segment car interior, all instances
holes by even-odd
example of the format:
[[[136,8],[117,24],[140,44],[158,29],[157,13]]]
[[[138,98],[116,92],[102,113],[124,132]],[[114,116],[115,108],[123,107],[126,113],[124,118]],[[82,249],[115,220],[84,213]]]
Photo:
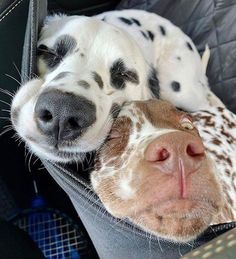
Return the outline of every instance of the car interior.
[[[236,68],[235,64],[236,54],[236,0],[155,0],[151,1],[145,0],[86,0],[47,0],[1,0],[0,5],[0,131],[0,226],[0,258],[7,258],[169,258],[178,258],[200,246],[199,254],[203,253],[203,245],[209,241],[217,243],[222,234],[229,230],[234,232],[235,222],[215,226],[199,237],[194,244],[181,245],[158,239],[154,236],[147,236],[142,230],[126,221],[122,222],[111,217],[89,189],[89,171],[90,165],[69,166],[65,170],[59,163],[57,167],[40,160],[30,152],[11,127],[10,118],[10,106],[12,97],[22,83],[36,76],[36,44],[38,35],[44,19],[48,14],[61,13],[90,16],[110,10],[133,9],[146,10],[160,15],[170,20],[184,31],[194,42],[200,54],[204,51],[205,45],[208,44],[211,51],[211,57],[207,71],[207,74],[212,91],[223,101],[230,110],[236,113]],[[21,238],[25,233],[17,233],[16,226],[21,229],[19,219],[26,215],[32,219],[32,215],[42,206],[48,214],[52,209],[54,214],[61,213],[76,230],[80,235],[80,248],[78,253],[72,251],[63,257],[55,257],[46,253],[38,244],[33,243],[28,236]],[[232,246],[223,251],[222,258],[232,258],[236,250],[236,246]],[[11,254],[12,250],[16,251]]]

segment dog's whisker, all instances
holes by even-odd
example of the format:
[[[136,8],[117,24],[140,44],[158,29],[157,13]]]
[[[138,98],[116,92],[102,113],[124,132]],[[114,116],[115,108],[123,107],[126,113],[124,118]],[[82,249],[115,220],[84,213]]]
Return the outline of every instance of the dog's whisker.
[[[1,103],[5,104],[10,107],[11,105],[11,104],[5,101],[1,100],[0,101]]]
[[[0,117],[0,119],[7,120],[7,121],[11,121],[9,117]]]
[[[6,109],[2,109],[3,112],[11,113],[11,110]]]
[[[13,65],[16,71],[20,77],[21,79],[22,77],[21,73],[15,62],[13,62]]]
[[[0,133],[0,137],[7,133],[8,132],[14,129],[10,128],[8,128],[4,130]]]
[[[13,98],[15,94],[5,89],[0,88],[0,92],[1,92],[11,97],[12,98]]]
[[[12,76],[8,74],[5,74],[5,77],[6,75],[9,79],[10,78],[16,82],[20,85],[21,85],[21,82]]]

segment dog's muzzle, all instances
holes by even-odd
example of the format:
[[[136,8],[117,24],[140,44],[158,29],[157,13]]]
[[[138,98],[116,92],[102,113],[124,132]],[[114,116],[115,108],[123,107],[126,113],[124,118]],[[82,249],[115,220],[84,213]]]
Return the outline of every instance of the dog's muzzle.
[[[64,141],[72,141],[81,136],[84,131],[96,121],[96,107],[92,102],[81,96],[77,96],[72,93],[64,92],[57,90],[50,90],[42,93],[39,97],[36,103],[34,113],[35,119],[38,127],[40,131],[52,141],[54,145],[58,145],[60,143]]]

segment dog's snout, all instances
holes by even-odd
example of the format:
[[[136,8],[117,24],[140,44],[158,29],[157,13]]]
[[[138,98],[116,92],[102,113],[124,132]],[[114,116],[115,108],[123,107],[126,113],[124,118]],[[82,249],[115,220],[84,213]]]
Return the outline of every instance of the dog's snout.
[[[156,162],[156,165],[161,171],[169,173],[170,172],[176,172],[180,165],[181,160],[181,166],[183,166],[186,173],[190,173],[194,171],[198,168],[204,154],[205,150],[202,142],[200,138],[184,132],[172,132],[174,133],[169,133],[162,136],[152,141],[147,147],[145,151],[145,159],[149,162]]]
[[[41,94],[38,99],[35,106],[35,118],[38,126],[42,133],[49,137],[53,138],[57,142],[55,143],[65,140],[70,141],[75,139],[81,135],[85,130],[95,122],[96,118],[96,109],[94,104],[90,101],[81,96],[77,96],[71,93],[63,92],[56,90],[51,90]]]

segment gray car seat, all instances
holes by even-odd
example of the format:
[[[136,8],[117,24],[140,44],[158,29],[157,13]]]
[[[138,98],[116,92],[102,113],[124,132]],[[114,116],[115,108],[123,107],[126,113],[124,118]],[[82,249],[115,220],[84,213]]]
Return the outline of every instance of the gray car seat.
[[[76,210],[88,232],[99,255],[102,259],[129,258],[177,258],[198,246],[212,239],[222,233],[236,226],[236,222],[214,226],[210,228],[194,242],[187,244],[178,244],[166,241],[146,233],[126,220],[121,221],[112,217],[105,209],[90,187],[88,179],[85,175],[77,171],[57,165],[53,165],[46,161],[43,162],[48,171],[55,180],[69,196]],[[158,13],[168,18],[181,27],[193,40],[198,47],[199,51],[203,50],[205,43],[209,44],[212,51],[212,56],[208,71],[209,80],[213,90],[217,95],[223,99],[226,104],[232,111],[236,112],[236,91],[235,87],[236,69],[233,65],[235,60],[234,52],[236,45],[236,28],[232,26],[236,19],[234,15],[236,12],[236,1],[232,0],[209,1],[201,0],[178,0],[174,1],[168,0],[157,0],[153,1],[135,0],[124,0],[119,4],[117,8],[137,8],[144,9]],[[36,72],[36,46],[37,34],[44,16],[46,15],[46,8],[47,4],[45,0],[31,0],[29,9],[27,27],[25,37],[22,70],[24,76],[23,81],[34,76]],[[76,13],[75,8],[64,9],[68,12]],[[66,7],[66,1],[64,1],[64,8]]]

